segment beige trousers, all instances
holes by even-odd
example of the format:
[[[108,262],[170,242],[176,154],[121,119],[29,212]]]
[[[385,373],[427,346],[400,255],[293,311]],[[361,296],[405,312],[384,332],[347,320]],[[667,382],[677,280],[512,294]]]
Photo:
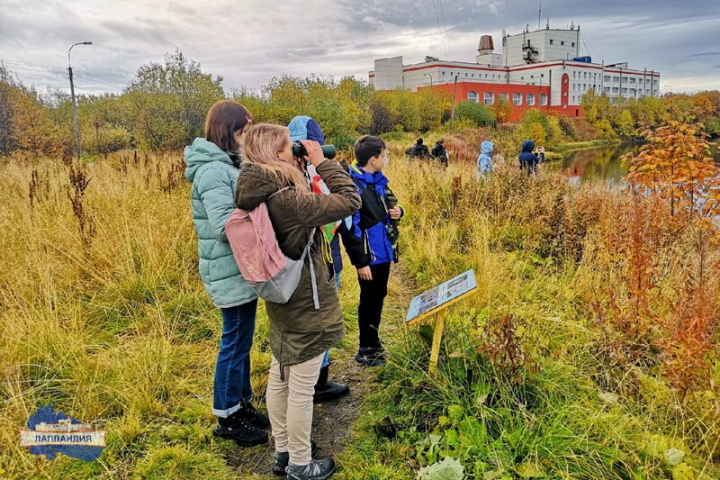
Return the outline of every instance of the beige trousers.
[[[289,462],[295,465],[308,465],[311,460],[311,446],[310,439],[312,427],[314,388],[318,379],[321,365],[325,352],[316,357],[303,363],[284,367],[284,382],[281,378],[279,361],[273,356],[272,358],[267,387],[266,402],[274,439],[276,452],[289,452]]]

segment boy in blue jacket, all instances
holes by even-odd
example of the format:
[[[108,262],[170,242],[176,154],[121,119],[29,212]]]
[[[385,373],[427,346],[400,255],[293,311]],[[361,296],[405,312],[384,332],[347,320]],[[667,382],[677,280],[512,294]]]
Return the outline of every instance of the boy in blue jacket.
[[[360,288],[360,300],[358,308],[359,338],[359,348],[355,360],[366,366],[382,366],[385,362],[385,353],[379,337],[379,329],[384,301],[387,291],[391,262],[397,262],[398,253],[396,245],[398,233],[397,224],[405,212],[397,204],[397,199],[388,186],[388,178],[381,172],[389,163],[387,145],[380,139],[373,136],[363,136],[355,144],[355,161],[350,168],[350,175],[357,186],[362,199],[362,206],[353,216],[351,228],[345,234],[341,233],[350,260],[357,269]]]

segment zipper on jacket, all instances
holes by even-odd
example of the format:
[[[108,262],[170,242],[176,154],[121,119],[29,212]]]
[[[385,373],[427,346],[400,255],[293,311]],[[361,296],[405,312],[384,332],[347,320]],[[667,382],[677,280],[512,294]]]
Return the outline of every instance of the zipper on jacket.
[[[377,257],[370,244],[368,231],[364,230],[363,232],[365,240],[366,250],[366,254],[370,256],[372,262],[377,260]]]

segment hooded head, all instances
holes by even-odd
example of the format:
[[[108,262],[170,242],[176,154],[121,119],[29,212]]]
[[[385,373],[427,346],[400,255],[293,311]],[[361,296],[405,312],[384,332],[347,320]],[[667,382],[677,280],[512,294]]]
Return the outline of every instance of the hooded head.
[[[531,140],[526,140],[522,145],[522,152],[529,152],[531,153],[535,146],[535,142]]]
[[[481,153],[486,154],[488,155],[492,153],[494,145],[492,141],[487,140],[482,142],[480,147],[481,149]]]
[[[312,118],[308,116],[296,116],[291,121],[288,126],[291,138],[293,142],[301,140],[310,140],[317,141],[320,145],[324,144],[324,135],[318,123]]]

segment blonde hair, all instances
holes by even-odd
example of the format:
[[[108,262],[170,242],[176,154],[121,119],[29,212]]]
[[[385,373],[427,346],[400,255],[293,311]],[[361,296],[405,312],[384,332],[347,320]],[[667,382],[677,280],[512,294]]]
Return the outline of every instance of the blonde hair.
[[[277,157],[277,153],[285,148],[291,141],[288,129],[282,126],[269,124],[259,124],[252,127],[248,132],[244,142],[243,151],[243,161],[258,165],[275,176],[279,184],[291,183],[298,189],[305,188],[307,183],[303,174],[298,167],[288,164]]]

